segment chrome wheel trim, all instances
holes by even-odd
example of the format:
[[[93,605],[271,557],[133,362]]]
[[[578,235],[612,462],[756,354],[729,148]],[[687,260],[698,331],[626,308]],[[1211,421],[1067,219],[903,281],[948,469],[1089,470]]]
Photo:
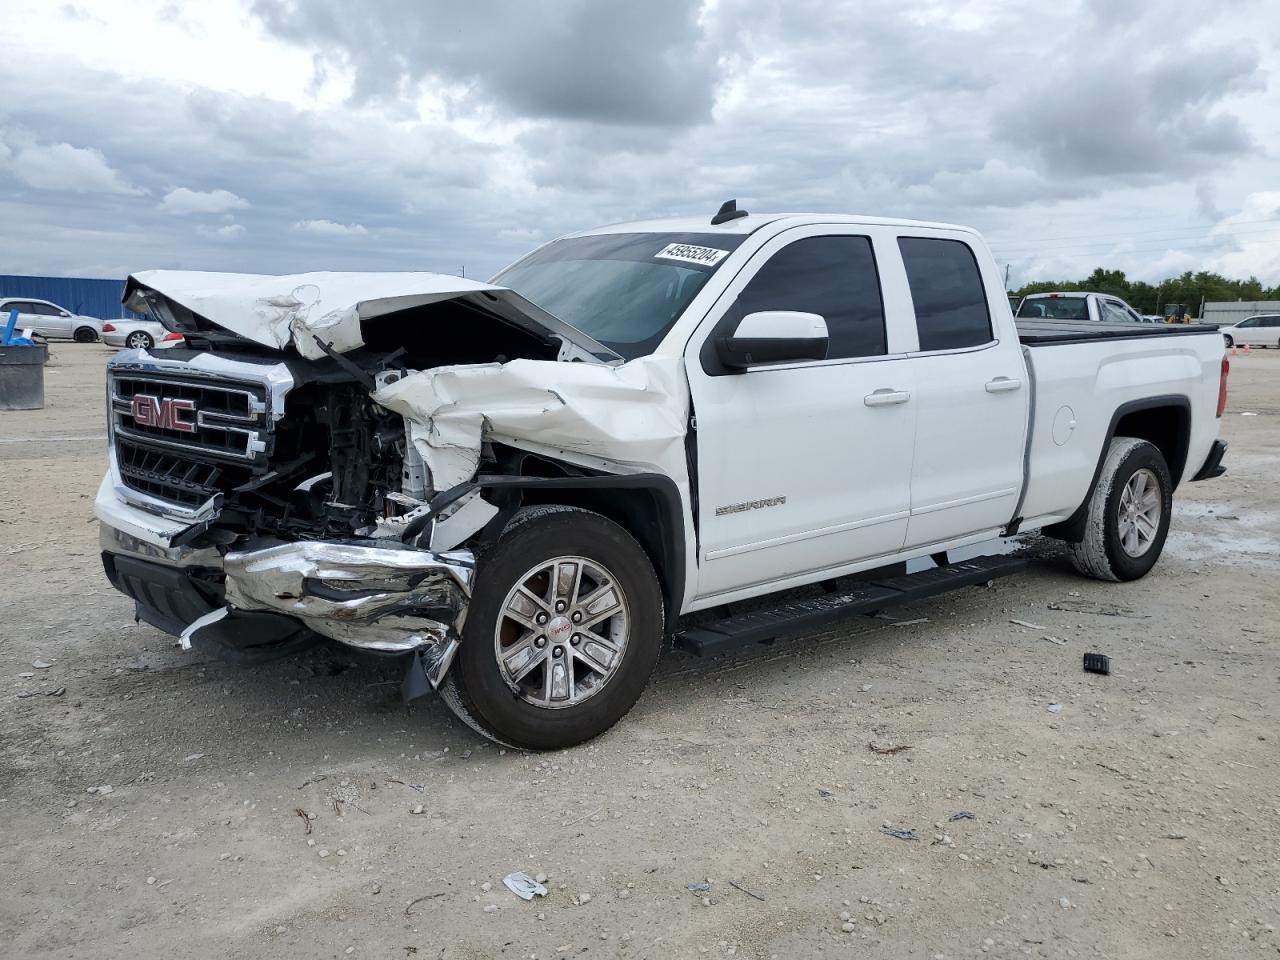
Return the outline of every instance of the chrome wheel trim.
[[[1118,531],[1122,550],[1132,558],[1142,557],[1150,550],[1158,532],[1163,510],[1161,489],[1158,478],[1151,469],[1141,468],[1130,477],[1122,491],[1118,507]]]
[[[506,595],[495,629],[494,651],[503,680],[524,702],[550,710],[577,706],[601,690],[616,673],[624,657],[630,622],[627,600],[614,575],[599,562],[580,557],[557,557],[530,568]]]

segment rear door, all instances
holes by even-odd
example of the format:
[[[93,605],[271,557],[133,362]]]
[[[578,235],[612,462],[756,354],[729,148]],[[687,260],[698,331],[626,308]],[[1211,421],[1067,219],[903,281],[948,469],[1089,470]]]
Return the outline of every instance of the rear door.
[[[995,530],[1013,518],[1023,480],[1024,445],[1030,391],[1020,345],[1007,311],[993,318],[990,306],[1004,307],[1003,286],[987,253],[977,257],[972,236],[923,231],[899,234],[898,240],[911,297],[919,347],[911,358],[918,400],[916,438],[911,479],[911,511],[906,544],[913,548]]]
[[[713,598],[767,583],[803,577],[854,561],[900,551],[906,533],[916,412],[915,383],[902,332],[910,324],[904,288],[878,269],[877,227],[841,224],[804,226],[783,232],[765,244],[732,281],[688,343],[685,359],[696,421],[699,552],[698,598]],[[717,367],[712,338],[734,330],[742,316],[764,310],[804,311],[823,315],[829,330],[828,359],[757,366],[736,374]]]
[[[1280,316],[1267,316],[1262,318],[1262,322],[1258,332],[1258,345],[1269,347],[1280,347]]]

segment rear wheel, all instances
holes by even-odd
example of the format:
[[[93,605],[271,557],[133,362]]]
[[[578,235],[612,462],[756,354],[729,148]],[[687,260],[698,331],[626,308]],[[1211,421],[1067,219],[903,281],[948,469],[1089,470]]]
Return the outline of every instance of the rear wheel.
[[[1162,551],[1171,518],[1172,498],[1172,480],[1165,460],[1159,449],[1149,442],[1135,438],[1117,437],[1112,440],[1096,487],[1090,499],[1083,540],[1072,545],[1072,562],[1078,571],[1096,579],[1115,581],[1135,580],[1145,575],[1156,563]]]
[[[135,331],[126,337],[126,346],[132,349],[149,349],[154,346],[154,340],[151,335],[144,331]]]
[[[73,336],[75,342],[82,343],[92,343],[98,341],[98,333],[91,327],[84,326],[76,329]]]
[[[464,722],[491,739],[522,748],[549,749],[568,747],[599,735],[619,720],[638,699],[657,662],[661,646],[664,616],[661,592],[647,554],[625,530],[603,516],[575,508],[542,506],[517,514],[493,550],[480,563],[457,661],[442,688],[443,699]]]

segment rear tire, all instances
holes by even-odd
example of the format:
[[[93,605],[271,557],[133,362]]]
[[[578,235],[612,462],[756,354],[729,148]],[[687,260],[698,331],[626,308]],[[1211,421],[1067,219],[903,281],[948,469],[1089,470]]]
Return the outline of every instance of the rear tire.
[[[98,338],[97,332],[92,327],[80,327],[75,330],[73,337],[75,342],[80,343],[90,343],[97,342]]]
[[[132,349],[151,349],[154,345],[154,340],[151,335],[144,331],[135,331],[126,338],[126,346]]]
[[[1135,438],[1117,437],[1111,441],[1096,487],[1090,497],[1083,540],[1070,546],[1072,563],[1079,572],[1094,579],[1113,581],[1131,581],[1142,577],[1155,565],[1163,549],[1171,517],[1173,483],[1167,464],[1159,449],[1149,442]]]
[[[570,507],[539,506],[517,513],[493,549],[481,559],[457,659],[441,688],[442,699],[462,721],[492,740],[516,747],[539,750],[567,748],[599,735],[616,723],[637,702],[659,658],[663,636],[664,612],[662,594],[648,556],[629,533],[602,515]]]

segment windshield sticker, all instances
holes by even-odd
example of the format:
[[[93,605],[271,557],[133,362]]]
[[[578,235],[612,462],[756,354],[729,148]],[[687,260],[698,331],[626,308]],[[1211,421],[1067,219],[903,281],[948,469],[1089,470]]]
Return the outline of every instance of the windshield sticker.
[[[678,243],[671,243],[655,254],[655,258],[659,258],[683,261],[708,266],[713,266],[717,264],[727,255],[729,251],[709,247]]]

